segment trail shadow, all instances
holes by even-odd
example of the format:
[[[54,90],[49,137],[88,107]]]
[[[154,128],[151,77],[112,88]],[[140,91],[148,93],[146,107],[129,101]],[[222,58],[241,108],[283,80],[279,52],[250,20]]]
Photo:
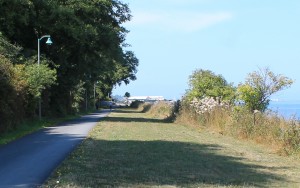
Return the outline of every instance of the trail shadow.
[[[142,111],[137,109],[129,108],[116,108],[112,111],[115,113],[142,113]]]
[[[143,122],[160,123],[168,123],[171,122],[166,119],[162,119],[146,118],[139,118],[127,117],[129,118],[125,117],[107,117],[103,118],[104,121],[115,122]]]
[[[53,127],[58,127],[74,125],[84,123],[96,123],[100,121],[100,119],[104,118],[106,116],[101,114],[103,114],[109,112],[109,110],[101,110],[90,113],[86,115],[84,115],[78,118],[64,121],[53,125]]]
[[[117,122],[144,122],[161,123],[168,123],[172,122],[170,120],[166,118],[167,119],[146,118],[132,117],[125,117],[121,115],[121,117],[117,116],[111,117],[107,117],[103,118],[104,121]],[[141,110],[135,110],[131,108],[128,108],[131,110],[125,109],[127,110],[121,109],[116,109],[112,112],[115,113],[120,114],[129,113],[133,113],[137,114],[142,113],[146,113],[149,111],[150,107],[150,105],[146,105],[146,110],[145,108]]]
[[[151,109],[152,105],[153,104],[145,104],[144,103],[143,108],[141,112],[142,113],[146,113]]]
[[[112,110],[116,113],[147,113],[151,108],[152,104],[145,104],[142,107],[142,108],[125,107],[119,108],[114,108],[114,110]]]
[[[107,117],[103,118],[104,121],[115,122],[138,122],[143,123],[147,122],[154,123],[169,123],[171,122],[167,119],[162,119],[150,118],[128,117],[124,117],[122,114],[121,116],[117,116]],[[135,110],[131,108],[127,109],[121,108],[123,109],[116,109],[112,112],[119,114],[130,113],[140,114],[138,113],[147,113],[148,110],[149,112],[150,106],[149,109],[146,105],[146,110],[145,108],[141,110]]]
[[[91,182],[97,182],[97,186],[102,187],[110,186],[115,187],[152,186],[164,186],[162,185],[185,187],[218,186],[244,186],[269,187],[268,183],[272,181],[285,181],[284,177],[280,177],[271,173],[265,173],[260,170],[270,169],[264,166],[244,164],[241,157],[236,157],[224,156],[216,153],[223,148],[214,144],[209,145],[181,142],[155,141],[117,141],[95,140],[89,139],[89,147],[93,146],[93,149],[89,148],[92,152],[97,152],[97,158],[86,158],[85,161],[91,161],[86,164],[81,163],[74,166],[74,162],[70,166],[65,168],[76,168],[76,174],[86,173],[90,171],[92,174],[82,176],[78,175],[78,177],[71,180],[73,185],[80,187],[89,187],[96,184],[85,184]],[[93,168],[92,172],[89,170],[84,168]],[[271,170],[274,171],[279,170],[277,167]],[[89,151],[80,151],[83,153]]]

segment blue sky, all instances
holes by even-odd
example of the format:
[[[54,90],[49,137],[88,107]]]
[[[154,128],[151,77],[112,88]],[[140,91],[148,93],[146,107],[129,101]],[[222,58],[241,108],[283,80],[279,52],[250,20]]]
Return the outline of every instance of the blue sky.
[[[113,91],[113,95],[124,95],[126,91],[133,95],[159,95],[169,99],[180,99],[188,88],[188,77],[197,69],[207,69],[222,75],[228,82],[232,82],[236,85],[245,80],[247,74],[260,68],[269,67],[273,72],[287,76],[295,81],[292,87],[277,94],[273,97],[285,101],[291,101],[300,100],[300,0],[295,0],[123,0],[124,3],[128,3],[133,17],[131,21],[123,25],[131,32],[127,36],[127,43],[132,45],[127,49],[134,51],[140,62],[137,75],[137,80],[132,82],[128,85],[117,86]]]

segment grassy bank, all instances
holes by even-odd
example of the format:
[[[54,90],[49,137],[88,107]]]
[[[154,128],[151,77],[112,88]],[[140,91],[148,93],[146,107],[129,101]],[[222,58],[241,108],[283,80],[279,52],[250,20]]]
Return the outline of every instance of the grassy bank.
[[[122,109],[114,112],[100,122],[97,127],[93,129],[89,136],[76,151],[72,153],[54,173],[49,180],[45,183],[44,187],[300,187],[300,163],[287,157],[281,157],[262,147],[249,143],[211,132],[203,131],[197,131],[193,128],[167,122],[164,118],[151,116],[151,111],[144,113],[130,109]]]
[[[273,112],[257,113],[251,113],[244,108],[240,107],[217,108],[209,112],[202,113],[198,113],[191,107],[186,104],[181,106],[180,112],[175,121],[180,124],[184,124],[199,129],[206,129],[225,135],[231,136],[235,138],[251,141],[265,146],[271,148],[279,154],[282,155],[290,155],[299,156],[300,152],[300,125],[298,120],[292,118],[290,119],[286,119]]]

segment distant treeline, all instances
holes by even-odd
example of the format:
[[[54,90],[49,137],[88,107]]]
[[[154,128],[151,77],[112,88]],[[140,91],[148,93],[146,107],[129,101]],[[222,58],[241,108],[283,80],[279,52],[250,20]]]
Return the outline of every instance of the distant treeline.
[[[132,51],[126,51],[126,43],[125,39],[128,31],[121,25],[131,19],[130,11],[128,5],[118,0],[94,0],[90,1],[82,0],[0,0],[0,133],[14,128],[25,119],[37,117],[39,98],[42,102],[42,116],[63,116],[67,114],[72,114],[93,106],[97,100],[110,96],[113,86],[123,83],[127,84],[132,80],[136,79],[138,60]],[[41,64],[37,66],[38,40],[45,35],[50,35],[53,43],[50,47],[46,45],[46,39],[40,40]]]

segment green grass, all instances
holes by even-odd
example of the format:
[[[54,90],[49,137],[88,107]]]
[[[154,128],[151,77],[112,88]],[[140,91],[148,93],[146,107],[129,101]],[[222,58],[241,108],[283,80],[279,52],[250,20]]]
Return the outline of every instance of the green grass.
[[[115,111],[108,117],[103,119],[76,151],[72,153],[52,175],[42,187],[300,187],[300,162],[290,157],[281,157],[262,147],[248,142],[240,141],[219,134],[203,131],[199,132],[194,129],[173,123],[167,123],[163,119],[151,118],[147,114],[124,109]]]

